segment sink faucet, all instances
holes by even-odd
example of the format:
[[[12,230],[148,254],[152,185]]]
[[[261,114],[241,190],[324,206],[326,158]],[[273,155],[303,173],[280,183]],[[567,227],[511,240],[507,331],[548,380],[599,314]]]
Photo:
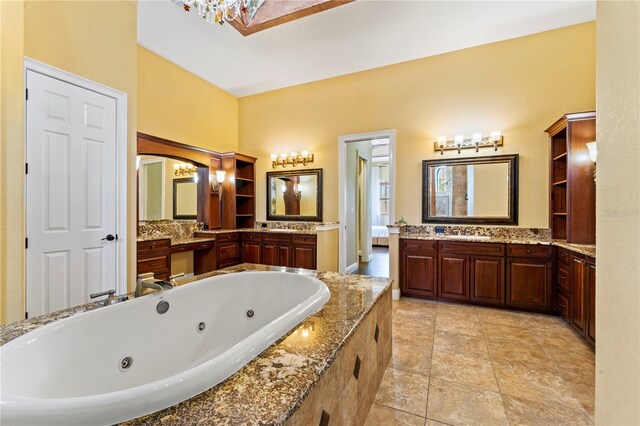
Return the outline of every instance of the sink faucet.
[[[139,274],[135,291],[134,296],[138,297],[142,296],[144,291],[146,288],[151,289],[158,291],[162,291],[173,288],[173,283],[154,279],[154,273],[150,272],[152,273]]]

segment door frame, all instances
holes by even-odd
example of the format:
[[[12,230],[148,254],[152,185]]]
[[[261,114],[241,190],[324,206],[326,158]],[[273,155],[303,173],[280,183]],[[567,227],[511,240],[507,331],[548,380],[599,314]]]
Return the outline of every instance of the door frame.
[[[358,197],[362,194],[362,201],[365,206],[366,212],[363,213],[359,204],[356,223],[359,229],[357,231],[359,249],[357,255],[358,261],[367,263],[371,261],[373,256],[371,233],[365,230],[370,229],[371,225],[371,204],[373,201],[371,195],[371,183],[369,173],[371,159],[367,155],[361,151],[357,149],[358,169],[359,170],[361,160],[363,164],[362,175],[362,183],[358,179],[356,192]],[[363,235],[363,228],[365,231]]]
[[[389,142],[389,171],[390,191],[391,191],[389,212],[390,222],[395,222],[395,180],[395,145],[396,133],[395,129],[386,130],[364,133],[343,135],[338,137],[338,155],[339,177],[338,183],[339,195],[338,217],[339,223],[339,272],[346,273],[347,269],[350,265],[346,265],[346,206],[347,202],[346,197],[346,165],[347,158],[346,143],[388,138]]]
[[[142,199],[146,200],[147,188],[147,175],[146,170],[143,166],[160,163],[162,164],[162,192],[161,197],[162,213],[163,219],[165,214],[166,200],[165,192],[166,192],[165,184],[166,176],[165,172],[166,166],[164,158],[158,157],[154,159],[149,158],[140,160],[138,171],[138,179],[143,184],[139,184],[138,195],[138,200]],[[146,204],[142,203],[139,207],[139,217],[146,217]]]
[[[116,256],[116,290],[118,294],[127,294],[127,283],[128,279],[127,272],[127,247],[128,243],[127,224],[128,167],[127,134],[128,130],[127,123],[128,116],[127,111],[128,94],[115,89],[25,56],[24,61],[24,89],[26,94],[27,84],[27,73],[30,71],[100,94],[116,100],[116,222],[115,232],[118,236],[118,244],[115,244]],[[27,101],[25,96],[24,112],[24,157],[26,160],[27,148]],[[24,205],[25,235],[27,232],[27,223],[26,219],[27,205],[27,183],[25,178],[23,191],[24,195]],[[25,303],[23,309],[26,310],[27,290],[27,261],[25,256],[24,267],[24,273]]]

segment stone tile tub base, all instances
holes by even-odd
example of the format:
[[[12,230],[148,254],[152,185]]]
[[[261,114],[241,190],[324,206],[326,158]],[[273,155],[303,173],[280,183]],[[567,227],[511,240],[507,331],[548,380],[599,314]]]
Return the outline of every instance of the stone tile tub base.
[[[378,389],[384,373],[391,357],[392,349],[391,292],[387,291],[375,304],[360,323],[337,355],[332,364],[304,399],[299,407],[285,424],[288,426],[327,425],[363,425]]]

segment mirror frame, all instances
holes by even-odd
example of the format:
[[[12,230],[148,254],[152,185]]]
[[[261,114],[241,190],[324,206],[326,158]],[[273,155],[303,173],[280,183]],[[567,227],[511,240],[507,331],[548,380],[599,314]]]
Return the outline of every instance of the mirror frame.
[[[295,170],[267,172],[266,175],[266,216],[268,221],[297,221],[318,222],[322,222],[323,208],[323,178],[322,180],[323,169],[301,169],[299,170]],[[271,213],[271,198],[270,183],[271,177],[290,176],[298,176],[301,175],[315,175],[317,179],[316,201],[317,205],[317,216],[275,215]]]
[[[519,189],[518,178],[518,164],[519,154],[512,155],[505,155],[478,157],[473,157],[433,160],[423,160],[422,165],[422,223],[450,224],[501,225],[518,225],[518,193]],[[441,217],[429,215],[429,167],[434,166],[472,164],[470,165],[481,164],[505,163],[509,164],[509,179],[510,183],[508,216],[504,217]]]
[[[193,178],[177,178],[173,180],[173,220],[197,220],[197,215],[177,215],[177,188],[178,184],[191,183],[196,184],[196,191],[198,191],[197,187],[197,183],[193,181]],[[198,208],[196,205],[196,212]]]

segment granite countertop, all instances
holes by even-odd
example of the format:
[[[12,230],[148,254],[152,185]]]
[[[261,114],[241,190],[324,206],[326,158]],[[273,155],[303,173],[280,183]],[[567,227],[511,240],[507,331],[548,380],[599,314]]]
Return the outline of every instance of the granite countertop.
[[[284,229],[262,228],[243,228],[239,229],[215,230],[206,230],[198,231],[199,235],[203,233],[216,235],[217,234],[229,233],[238,232],[242,233],[246,232],[257,233],[274,233],[293,234],[312,235],[316,235],[318,231],[314,230],[290,229]]]
[[[171,236],[161,235],[156,235],[152,236],[137,236],[137,242],[151,241],[163,239],[171,239],[171,246],[176,246],[190,244],[195,243],[208,242],[212,242],[216,240],[214,236],[209,238],[205,237],[194,237],[172,238]]]
[[[123,423],[128,426],[155,425],[189,425],[198,424],[217,425],[258,424],[281,425],[285,423],[331,364],[347,339],[381,295],[390,290],[391,280],[354,275],[346,275],[330,272],[318,272],[293,268],[273,267],[263,265],[243,264],[180,281],[183,284],[214,275],[247,271],[287,271],[316,276],[330,288],[331,298],[323,308],[300,324],[293,332],[281,339],[224,382],[188,400],[152,414]],[[78,313],[100,308],[102,304],[97,302],[14,323],[0,327],[0,340],[2,344],[45,324]],[[314,329],[305,336],[295,331],[303,327],[308,329],[311,325]]]
[[[413,239],[428,240],[451,241],[477,242],[496,243],[526,244],[552,245],[552,240],[547,240],[520,238],[516,239],[512,238],[491,237],[487,239],[471,239],[465,236],[449,235],[418,234],[401,234],[399,239]]]
[[[453,235],[416,234],[400,234],[399,239],[427,240],[450,241],[470,242],[475,243],[481,242],[488,243],[516,244],[549,245],[565,248],[572,251],[596,258],[595,245],[585,244],[580,244],[568,243],[562,240],[551,240],[527,238],[509,238],[491,237],[488,239],[471,239]]]
[[[595,244],[582,244],[568,243],[562,240],[554,240],[552,245],[563,248],[585,255],[595,258],[596,256],[596,248]]]

